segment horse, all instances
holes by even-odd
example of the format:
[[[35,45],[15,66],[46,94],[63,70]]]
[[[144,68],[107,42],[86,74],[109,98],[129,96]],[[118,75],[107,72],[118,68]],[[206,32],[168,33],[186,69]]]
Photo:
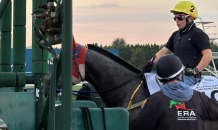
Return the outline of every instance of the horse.
[[[135,95],[132,100],[132,104],[140,102],[144,100],[150,96],[149,91],[147,87],[146,82],[141,73],[142,71],[136,68],[121,58],[101,48],[97,47],[93,45],[88,45],[88,49],[82,48],[82,49],[86,51],[80,51],[86,53],[86,55],[78,53],[78,56],[81,56],[85,60],[85,64],[83,63],[79,64],[79,58],[78,59],[78,64],[74,58],[73,63],[73,68],[77,68],[76,62],[79,69],[73,69],[73,83],[75,84],[81,81],[81,79],[85,80],[92,84],[99,93],[101,98],[108,107],[122,107],[127,108],[131,97],[133,93],[136,89],[139,84],[142,84]],[[139,113],[142,107],[138,107],[133,109],[129,110],[129,126],[130,130],[133,130],[133,124],[135,119]],[[48,88],[50,83],[51,72],[48,73],[45,79],[46,87],[46,93],[48,92]],[[140,75],[137,77],[125,84],[116,89],[109,91],[104,91],[115,88],[130,79],[136,75]],[[79,45],[74,41],[73,49],[75,52]],[[78,70],[83,69],[81,68],[85,69],[84,73],[78,76]]]

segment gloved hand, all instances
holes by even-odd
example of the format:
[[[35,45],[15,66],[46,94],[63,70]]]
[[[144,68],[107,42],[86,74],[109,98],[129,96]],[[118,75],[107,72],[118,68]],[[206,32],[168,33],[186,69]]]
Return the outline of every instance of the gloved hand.
[[[147,62],[143,69],[143,72],[146,73],[150,73],[153,67],[153,60],[152,62],[151,60]]]
[[[194,70],[190,68],[185,68],[185,75],[189,76],[193,76],[194,74]]]

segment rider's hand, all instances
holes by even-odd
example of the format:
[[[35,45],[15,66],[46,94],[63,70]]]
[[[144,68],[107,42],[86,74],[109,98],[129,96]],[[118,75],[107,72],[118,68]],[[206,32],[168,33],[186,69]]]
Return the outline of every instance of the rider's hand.
[[[197,73],[194,69],[194,75],[198,74]]]
[[[152,61],[148,61],[143,69],[143,72],[146,73],[150,73],[153,67],[153,62]]]

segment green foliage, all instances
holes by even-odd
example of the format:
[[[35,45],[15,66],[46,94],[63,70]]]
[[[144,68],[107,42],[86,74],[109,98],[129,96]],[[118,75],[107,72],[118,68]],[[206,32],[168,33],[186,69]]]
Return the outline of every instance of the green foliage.
[[[133,45],[127,44],[125,40],[122,38],[115,38],[111,45],[107,45],[103,46],[101,45],[99,46],[98,43],[94,43],[92,44],[98,46],[104,49],[118,49],[119,51],[119,57],[123,58],[125,60],[134,66],[140,69],[143,69],[144,65],[161,49],[164,47],[165,47],[166,44],[159,45],[155,44],[148,44],[150,43],[140,45],[140,44]],[[214,52],[218,52],[218,44],[214,42],[210,42],[211,48],[213,53]],[[214,60],[216,65],[216,68],[218,68],[218,60]],[[212,62],[211,61],[210,66],[213,66]]]
[[[125,60],[134,66],[140,69],[144,69],[143,68],[146,62],[150,60],[160,49],[160,46],[156,44],[145,44],[141,45],[139,44],[133,45],[127,44],[123,38],[115,38],[111,45],[107,46],[109,45],[104,46],[100,45],[101,48],[106,49],[118,49],[119,51],[119,57],[123,58]],[[97,43],[93,43],[93,45],[98,45]]]
[[[126,43],[124,39],[125,38],[115,38],[113,42],[112,41],[112,46],[125,46],[126,44]]]
[[[133,50],[131,51],[133,51],[132,54],[131,59],[128,61],[136,67],[142,70],[145,64],[145,52],[141,49],[143,48],[137,48]]]

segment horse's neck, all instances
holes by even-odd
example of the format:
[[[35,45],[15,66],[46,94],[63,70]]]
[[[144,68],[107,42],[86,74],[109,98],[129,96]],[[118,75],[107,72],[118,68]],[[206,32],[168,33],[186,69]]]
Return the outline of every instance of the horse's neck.
[[[86,64],[85,62],[86,70],[86,77],[85,79],[93,85],[97,91],[106,90],[116,87],[127,80],[134,76],[137,72],[135,72],[113,60],[97,52],[90,50],[88,50],[86,58]],[[125,92],[129,91],[130,87],[126,87],[122,89],[112,90],[114,91],[109,93],[111,94],[101,94],[105,96],[102,98],[108,99],[113,97],[110,96],[114,95],[113,96],[117,95],[119,97],[115,97],[118,98],[122,95],[121,90],[122,90],[124,95],[126,94]],[[120,99],[118,100],[122,100],[124,99]]]

